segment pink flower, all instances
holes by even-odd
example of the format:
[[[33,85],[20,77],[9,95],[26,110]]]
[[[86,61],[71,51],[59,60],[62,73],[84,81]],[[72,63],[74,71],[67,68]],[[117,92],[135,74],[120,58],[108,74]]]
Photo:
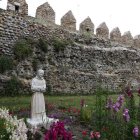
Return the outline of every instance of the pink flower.
[[[99,139],[101,137],[100,132],[95,132],[94,135],[96,139]]]
[[[129,110],[128,109],[124,109],[123,113],[123,117],[126,122],[129,122],[130,121]]]
[[[90,133],[90,138],[94,138],[94,132],[92,130]]]
[[[119,110],[118,106],[115,104],[114,103],[113,108],[114,112],[118,112]]]
[[[121,95],[117,98],[117,103],[118,101],[121,105],[123,103],[124,99],[123,95]]]
[[[138,137],[139,133],[139,129],[138,126],[135,126],[133,130],[133,133],[134,137]]]
[[[83,132],[82,130],[82,135],[85,136],[87,135],[87,131],[85,129]]]
[[[128,96],[129,97],[133,97],[132,90],[128,87],[125,91]]]
[[[101,137],[100,132],[95,132],[91,131],[90,134],[90,138],[92,139],[96,138],[94,139],[99,139]]]

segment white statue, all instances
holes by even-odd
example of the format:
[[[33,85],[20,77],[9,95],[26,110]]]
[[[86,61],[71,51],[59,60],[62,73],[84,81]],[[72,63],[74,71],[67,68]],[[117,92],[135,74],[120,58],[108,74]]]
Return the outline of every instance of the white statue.
[[[31,119],[29,119],[27,120],[28,124],[30,124],[32,126],[36,126],[44,124],[45,124],[49,125],[46,127],[49,128],[52,123],[57,121],[59,121],[52,118],[48,118],[46,115],[45,108],[45,101],[43,93],[44,92],[46,91],[46,83],[43,77],[44,75],[44,71],[41,69],[39,69],[37,73],[37,76],[36,77],[32,79],[31,84],[31,89],[33,92],[33,94],[31,104]]]
[[[44,75],[44,71],[40,69],[39,71],[38,69],[37,75],[36,77],[32,79],[31,84],[31,89],[34,93],[32,97],[31,108],[31,119],[35,120],[40,121],[43,119],[43,121],[46,117],[45,108],[45,102],[43,92],[47,91],[46,90],[46,83],[43,77]]]

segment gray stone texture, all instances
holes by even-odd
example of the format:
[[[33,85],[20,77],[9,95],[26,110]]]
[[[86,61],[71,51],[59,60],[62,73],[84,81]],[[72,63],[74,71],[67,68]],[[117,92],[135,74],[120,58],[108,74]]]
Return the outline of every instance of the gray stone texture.
[[[51,6],[50,6],[48,2],[47,2],[43,4],[38,7],[37,6],[36,14],[36,18],[40,20],[51,22],[51,23],[55,23],[55,13]]]
[[[122,44],[129,46],[133,46],[134,45],[134,41],[130,31],[125,32],[122,36]]]
[[[13,47],[16,41],[22,38],[31,38],[37,40],[40,38],[44,38],[49,44],[48,48],[48,52],[42,52],[35,46],[33,46],[33,56],[27,57],[26,59],[15,63],[17,63],[13,70],[7,71],[3,74],[0,74],[0,89],[3,89],[3,86],[8,79],[13,75],[15,75],[29,88],[30,81],[34,74],[33,66],[32,62],[34,57],[38,61],[38,56],[42,56],[44,60],[41,64],[45,71],[45,79],[47,82],[47,86],[51,87],[53,93],[56,92],[56,93],[60,92],[73,94],[76,93],[93,93],[98,86],[112,90],[119,90],[123,87],[129,83],[131,83],[134,85],[139,85],[140,81],[140,50],[139,35],[133,38],[130,33],[124,34],[122,38],[123,42],[120,41],[120,34],[118,29],[114,30],[110,33],[110,39],[108,38],[109,34],[109,31],[105,23],[101,24],[96,31],[96,36],[91,37],[88,44],[86,43],[86,39],[84,35],[78,32],[71,32],[76,30],[76,21],[71,12],[70,12],[64,16],[63,21],[65,21],[61,26],[54,24],[48,24],[40,22],[37,18],[30,17],[28,16],[24,17],[21,13],[16,14],[10,11],[0,9],[0,55],[4,54],[10,56],[14,61]],[[60,39],[71,40],[71,44],[67,45],[64,51],[55,52],[51,40],[53,37],[57,37]],[[134,41],[135,46],[127,47],[129,45]],[[118,44],[113,45],[112,41],[118,41]],[[91,28],[91,22],[90,25]]]
[[[69,30],[70,31],[76,31],[76,20],[71,10],[67,12],[61,19],[61,26],[65,29]]]
[[[110,40],[113,42],[117,43],[121,42],[121,33],[118,27],[114,28],[110,33]]]
[[[8,0],[7,3],[7,10],[9,11],[13,11],[15,13],[19,13],[23,15],[23,16],[28,15],[28,5],[25,0]]]
[[[96,32],[96,36],[100,38],[106,39],[106,41],[109,37],[109,30],[105,22],[102,23],[97,27]]]
[[[79,32],[83,34],[87,34],[94,35],[94,25],[91,19],[89,18],[91,17],[87,17],[84,21],[80,23]]]
[[[134,38],[134,45],[136,48],[140,48],[140,35],[136,35]]]

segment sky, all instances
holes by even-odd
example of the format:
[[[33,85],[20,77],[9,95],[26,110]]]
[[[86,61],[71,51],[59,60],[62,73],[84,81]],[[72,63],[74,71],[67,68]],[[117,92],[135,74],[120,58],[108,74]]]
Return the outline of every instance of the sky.
[[[113,28],[118,27],[119,27],[120,30],[122,34],[127,31],[130,31],[133,37],[136,35],[140,34],[140,0],[25,0],[28,4],[29,10],[28,8],[28,13],[29,15],[34,17],[35,15],[36,8],[40,5],[46,2],[48,2],[54,10],[56,14],[56,24],[60,24],[61,17],[66,14],[69,10],[71,10],[76,19],[77,23],[77,30],[79,30],[79,25],[83,20],[89,16],[94,24],[95,25],[95,29],[103,22],[105,22],[108,27],[110,32],[111,32]],[[6,9],[7,4],[7,0],[0,0],[0,8]]]

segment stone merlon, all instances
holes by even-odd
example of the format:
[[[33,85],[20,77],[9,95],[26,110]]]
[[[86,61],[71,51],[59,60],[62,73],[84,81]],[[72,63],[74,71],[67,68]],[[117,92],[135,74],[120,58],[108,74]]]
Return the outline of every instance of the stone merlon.
[[[71,10],[67,12],[61,19],[61,26],[65,29],[72,31],[76,31],[76,20]]]
[[[79,29],[80,33],[88,33],[93,35],[94,33],[94,25],[91,19],[89,18],[91,17],[87,17],[84,21],[80,23],[80,28]]]
[[[113,29],[110,33],[110,40],[114,42],[121,42],[121,33],[119,28],[117,27]]]
[[[96,32],[96,36],[100,38],[107,39],[108,39],[109,35],[109,30],[105,22],[102,23],[97,27]]]
[[[49,22],[55,23],[55,13],[51,6],[50,6],[48,2],[47,2],[43,4],[38,7],[37,6],[36,15],[37,20],[38,19],[45,20]]]
[[[136,35],[134,38],[134,45],[136,48],[140,48],[140,35]]]
[[[130,46],[133,46],[134,44],[133,38],[130,31],[125,32],[122,36],[122,44]]]
[[[28,15],[28,5],[25,0],[8,0],[7,3],[7,11],[13,11],[13,12],[22,14],[23,16]]]

